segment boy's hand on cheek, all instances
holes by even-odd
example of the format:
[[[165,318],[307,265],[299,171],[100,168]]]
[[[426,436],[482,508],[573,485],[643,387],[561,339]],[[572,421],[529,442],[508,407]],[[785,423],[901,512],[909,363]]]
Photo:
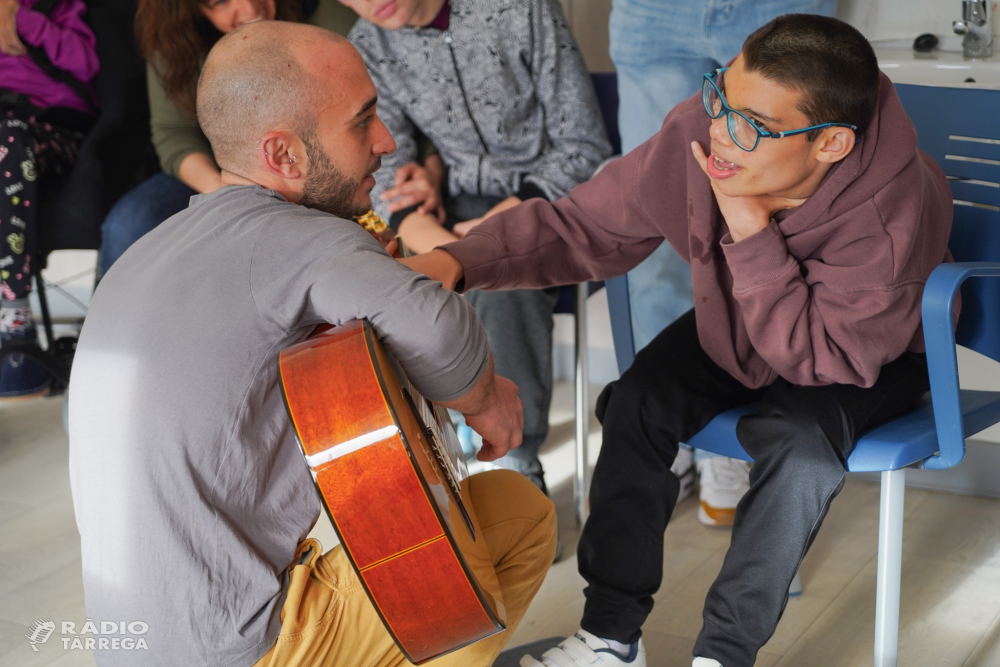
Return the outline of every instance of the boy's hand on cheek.
[[[719,189],[717,180],[709,176],[707,168],[708,158],[698,142],[691,142],[692,152],[701,169],[708,176],[720,210],[735,243],[762,230],[768,226],[772,217],[776,212],[796,207],[804,203],[806,199],[793,199],[768,195],[738,196],[728,196]]]

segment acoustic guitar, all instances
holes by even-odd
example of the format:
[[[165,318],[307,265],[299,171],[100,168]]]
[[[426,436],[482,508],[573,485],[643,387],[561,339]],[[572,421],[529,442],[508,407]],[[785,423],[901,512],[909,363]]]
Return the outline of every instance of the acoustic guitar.
[[[381,345],[368,320],[356,321],[324,329],[279,354],[280,374],[286,405],[322,500],[353,567],[389,633],[408,660],[418,665],[506,629],[506,617],[501,592],[469,495],[464,455],[446,410],[432,404],[416,391],[390,353]]]

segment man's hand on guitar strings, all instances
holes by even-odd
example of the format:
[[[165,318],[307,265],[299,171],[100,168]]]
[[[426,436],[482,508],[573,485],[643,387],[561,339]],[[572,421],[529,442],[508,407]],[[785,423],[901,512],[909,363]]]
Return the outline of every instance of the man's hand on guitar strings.
[[[492,461],[504,455],[521,444],[523,431],[523,407],[516,384],[507,378],[495,374],[492,354],[487,369],[472,388],[456,400],[438,402],[440,406],[462,412],[468,425],[483,437],[484,444],[477,456],[481,461]]]
[[[476,457],[482,461],[493,461],[503,456],[521,444],[523,433],[523,407],[516,384],[507,378],[496,375],[494,392],[485,411],[478,414],[463,413],[467,424],[483,437],[483,446]]]

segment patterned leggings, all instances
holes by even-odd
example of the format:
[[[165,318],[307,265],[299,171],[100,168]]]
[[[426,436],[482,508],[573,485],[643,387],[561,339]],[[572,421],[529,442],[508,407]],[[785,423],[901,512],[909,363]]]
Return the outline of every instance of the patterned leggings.
[[[78,144],[78,134],[36,121],[35,117],[8,111],[0,112],[0,205],[0,289],[3,301],[24,298],[31,291],[32,261],[35,254],[36,234],[37,189],[38,179],[44,173],[58,174],[69,170],[75,162]]]

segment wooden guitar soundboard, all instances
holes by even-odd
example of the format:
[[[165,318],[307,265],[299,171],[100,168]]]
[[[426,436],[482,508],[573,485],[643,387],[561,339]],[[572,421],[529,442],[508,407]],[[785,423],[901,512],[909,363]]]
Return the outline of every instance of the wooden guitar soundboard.
[[[465,460],[447,411],[431,403],[415,390],[389,352],[382,346],[367,319],[329,328],[282,352],[278,361],[286,404],[306,459],[338,536],[368,595],[397,645],[410,661],[418,665],[505,629],[506,616],[498,581],[469,496]]]

